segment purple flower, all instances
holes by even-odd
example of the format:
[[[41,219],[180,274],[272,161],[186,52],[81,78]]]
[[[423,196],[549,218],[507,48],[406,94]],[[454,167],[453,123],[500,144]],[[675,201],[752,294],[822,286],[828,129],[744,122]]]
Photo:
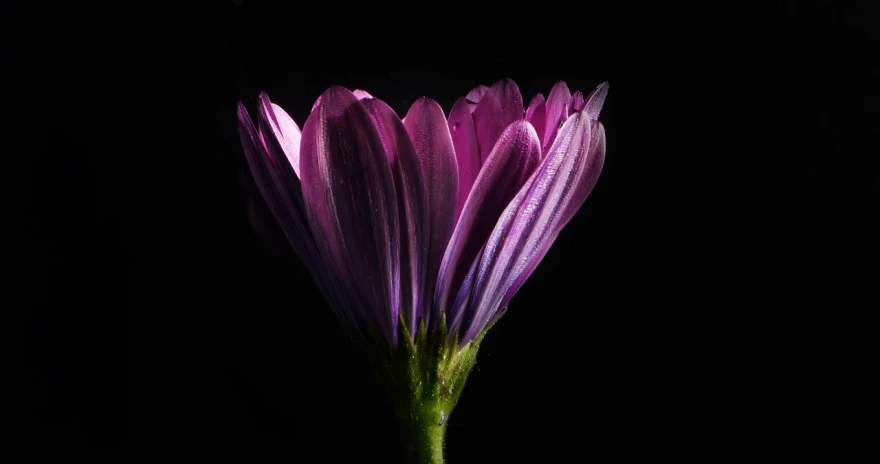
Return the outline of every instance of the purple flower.
[[[422,322],[432,332],[442,325],[458,348],[477,338],[501,313],[542,259],[555,239],[589,195],[603,166],[605,151],[604,127],[596,120],[609,87],[604,83],[586,97],[558,81],[546,98],[539,94],[525,107],[517,84],[506,78],[489,87],[480,86],[456,101],[447,118],[438,102],[424,97],[415,102],[402,120],[387,104],[364,91],[333,87],[320,96],[301,130],[283,110],[261,93],[256,127],[242,104],[238,106],[242,143],[256,183],[280,226],[341,320],[365,336],[376,333],[396,347],[403,336],[415,337]]]

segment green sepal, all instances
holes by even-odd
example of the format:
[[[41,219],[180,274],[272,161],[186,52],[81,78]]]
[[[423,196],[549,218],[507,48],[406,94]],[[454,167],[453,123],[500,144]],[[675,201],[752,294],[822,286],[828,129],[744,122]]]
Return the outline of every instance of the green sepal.
[[[449,417],[463,390],[468,377],[475,364],[480,344],[488,330],[494,323],[490,324],[472,341],[462,346],[458,345],[458,332],[449,333],[445,314],[441,314],[440,321],[435,331],[429,331],[421,320],[414,337],[401,316],[397,347],[382,342],[374,343],[381,339],[373,334],[373,342],[368,345],[378,376],[389,391],[396,412],[411,436],[413,448],[418,463],[442,463],[443,438]]]

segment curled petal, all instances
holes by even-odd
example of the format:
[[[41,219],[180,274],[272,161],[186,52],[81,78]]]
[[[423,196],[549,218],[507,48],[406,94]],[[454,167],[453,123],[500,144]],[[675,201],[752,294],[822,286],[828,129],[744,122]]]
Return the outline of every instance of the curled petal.
[[[361,104],[367,109],[377,129],[389,160],[396,193],[400,228],[400,309],[410,334],[415,334],[423,311],[425,275],[428,258],[428,246],[427,241],[430,224],[428,214],[427,198],[419,158],[404,125],[391,107],[379,99],[369,98],[361,100]]]
[[[470,103],[478,104],[480,101],[489,89],[490,88],[484,85],[479,85],[479,86],[470,90],[466,96],[466,100]]]
[[[473,119],[467,101],[463,98],[458,98],[449,114],[448,125],[453,143],[458,170],[458,195],[455,218],[457,220],[481,167],[479,149]]]
[[[427,269],[425,288],[426,301],[430,301],[433,294],[438,269],[454,226],[456,212],[458,191],[458,170],[454,146],[443,110],[436,101],[426,98],[419,98],[410,108],[405,118],[404,125],[414,145],[421,167],[427,199],[430,233],[428,238]],[[440,319],[429,317],[427,322],[432,323]]]
[[[351,92],[341,87],[331,87],[322,96],[321,100],[304,125],[300,157],[303,192],[308,216],[318,248],[328,265],[348,289],[366,319],[392,343],[396,343],[399,305],[399,228],[398,211],[390,165],[379,134],[368,112]]]
[[[521,93],[515,82],[510,79],[502,79],[494,84],[483,96],[473,114],[474,120],[481,156],[481,161],[484,165],[500,134],[513,122],[523,118],[524,112]]]
[[[580,112],[568,118],[544,160],[503,213],[487,242],[472,287],[468,312],[462,326],[464,333],[462,343],[472,340],[510,299],[541,260],[560,231],[582,204],[595,183],[604,160],[604,131],[600,124],[592,122],[586,112]]]
[[[544,96],[539,93],[532,99],[526,111],[526,119],[530,122],[537,132],[539,138],[543,144],[546,121],[546,102]]]
[[[476,180],[444,254],[437,281],[437,290],[434,296],[434,307],[452,312],[452,321],[460,317],[449,304],[490,234],[502,212],[533,172],[540,160],[540,142],[534,129],[527,121],[520,119],[507,127],[492,151]]]

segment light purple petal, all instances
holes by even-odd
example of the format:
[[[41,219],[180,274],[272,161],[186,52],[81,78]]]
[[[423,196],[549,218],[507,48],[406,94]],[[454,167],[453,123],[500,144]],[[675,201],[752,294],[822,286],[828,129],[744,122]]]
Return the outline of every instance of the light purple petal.
[[[293,172],[292,168],[287,162],[277,162],[272,159],[281,160],[282,150],[280,142],[272,136],[261,137],[243,105],[239,102],[238,111],[240,136],[247,160],[256,184],[264,200],[293,248],[311,274],[330,305],[342,319],[356,329],[360,329],[351,312],[346,293],[329,273],[321,258],[307,221],[299,179]],[[263,116],[262,126],[269,124]]]
[[[368,111],[378,131],[390,163],[395,186],[400,227],[400,310],[411,334],[415,334],[424,306],[425,273],[427,264],[429,223],[427,199],[420,162],[416,151],[402,122],[392,108],[379,99],[367,98],[360,101]]]
[[[585,103],[583,95],[581,91],[576,91],[572,96],[569,106],[569,111],[567,116],[573,114],[582,110]]]
[[[531,100],[526,111],[526,118],[532,125],[535,129],[543,145],[544,133],[546,126],[546,102],[544,96],[539,93]]]
[[[454,146],[443,110],[436,101],[423,97],[414,102],[407,113],[404,124],[417,153],[420,162],[427,198],[430,234],[428,240],[427,267],[425,289],[425,301],[432,301],[438,269],[454,226],[457,203],[458,187],[458,171]],[[428,324],[435,324],[437,319],[426,315]]]
[[[588,96],[585,104],[585,108],[587,113],[591,119],[597,119],[607,96],[609,85],[607,81],[601,84]]]
[[[371,94],[363,90],[359,89],[355,89],[352,93],[359,100],[370,99],[374,98]]]
[[[303,191],[307,212],[317,245],[324,259],[350,291],[358,308],[389,341],[396,343],[399,303],[399,228],[398,211],[390,165],[378,132],[365,108],[350,91],[341,87],[332,87],[322,94],[322,99],[303,126],[300,160]]]
[[[478,143],[472,116],[469,110],[467,102],[464,98],[458,98],[449,114],[448,127],[452,138],[458,169],[458,197],[455,218],[457,220],[481,167]]]
[[[524,112],[521,93],[515,82],[510,79],[504,79],[495,83],[483,96],[473,114],[480,152],[480,161],[484,164],[501,133],[512,123],[523,118]]]
[[[287,160],[297,177],[299,177],[299,157],[301,137],[301,132],[299,128],[292,118],[279,106],[271,102],[268,96],[265,92],[261,92],[259,96],[260,112],[260,120],[265,122],[267,131],[263,131],[261,126],[261,132],[270,132],[279,143]]]
[[[591,121],[585,111],[571,116],[560,130],[559,136],[537,170],[505,210],[488,240],[471,291],[469,313],[464,319],[462,344],[472,340],[497,313],[535,268],[562,228],[570,219],[586,198],[596,181],[604,160],[604,131],[600,125]],[[593,128],[597,137],[592,137]]]
[[[558,81],[553,87],[548,95],[545,105],[546,106],[544,138],[542,140],[542,146],[546,151],[554,141],[559,128],[568,116],[568,106],[571,100],[571,94],[567,85],[564,81]]]
[[[454,320],[457,316],[449,305],[461,286],[466,274],[486,241],[502,212],[533,172],[540,160],[540,142],[534,129],[527,121],[520,119],[507,127],[478,175],[443,257],[434,298],[434,307],[450,313],[450,320]]]

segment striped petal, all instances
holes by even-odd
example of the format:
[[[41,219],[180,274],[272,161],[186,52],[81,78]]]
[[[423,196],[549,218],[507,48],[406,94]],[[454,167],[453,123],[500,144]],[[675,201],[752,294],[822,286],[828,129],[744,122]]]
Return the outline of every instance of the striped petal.
[[[438,269],[454,226],[458,197],[458,169],[453,142],[443,110],[436,101],[423,97],[413,103],[406,115],[404,125],[414,145],[421,167],[427,199],[430,233],[427,242],[427,271],[424,291],[426,301],[431,301],[434,291]],[[432,324],[438,320],[427,315],[427,323]]]
[[[302,184],[307,213],[318,248],[328,265],[349,290],[356,305],[389,341],[396,344],[399,304],[399,226],[398,211],[390,165],[379,134],[368,112],[351,92],[341,87],[331,87],[324,94],[304,125],[300,157]]]
[[[469,313],[464,318],[462,344],[475,338],[519,288],[541,260],[560,231],[582,204],[595,184],[604,161],[604,130],[598,122],[592,122],[585,111],[571,116],[564,124],[550,151],[537,170],[505,210],[488,240],[479,265],[470,295]]]
[[[453,143],[458,170],[458,197],[455,216],[456,222],[463,207],[481,167],[478,143],[472,116],[466,99],[460,97],[455,103],[449,115],[448,126]]]
[[[520,119],[512,124],[504,131],[480,172],[456,226],[440,265],[437,288],[434,297],[434,307],[453,312],[451,320],[456,319],[455,309],[449,306],[464,279],[466,274],[489,236],[503,210],[524,184],[537,166],[540,158],[540,142],[534,129],[527,121]]]
[[[587,97],[584,108],[591,119],[597,119],[606,99],[609,87],[608,81],[601,84]]]
[[[524,112],[521,93],[515,82],[510,79],[504,79],[497,82],[486,91],[473,114],[480,152],[480,161],[484,164],[494,146],[496,141],[503,131],[513,122],[523,118]]]

